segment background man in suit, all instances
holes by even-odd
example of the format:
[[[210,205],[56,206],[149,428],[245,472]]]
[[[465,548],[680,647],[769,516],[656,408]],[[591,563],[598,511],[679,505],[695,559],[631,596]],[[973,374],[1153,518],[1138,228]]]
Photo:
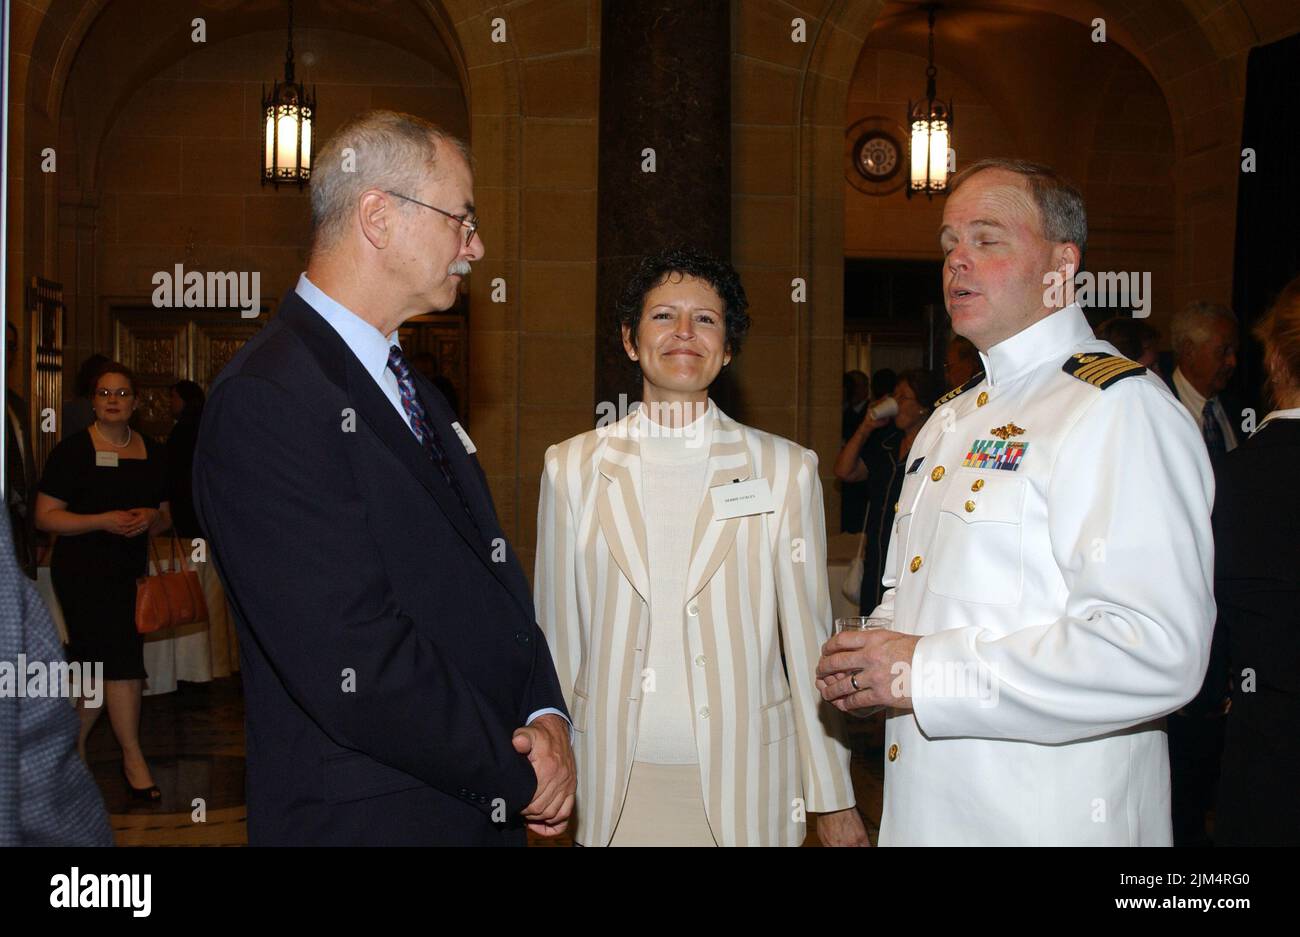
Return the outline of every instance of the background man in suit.
[[[970,340],[962,336],[954,334],[947,346],[943,370],[946,389],[951,389],[962,385],[982,371],[982,363],[979,357],[978,350]]]
[[[1237,365],[1238,321],[1230,307],[1195,300],[1176,313],[1170,326],[1175,368],[1165,381],[1199,426],[1211,460],[1218,471],[1222,458],[1239,445],[1238,432],[1242,418],[1242,406],[1223,394]],[[1225,733],[1225,706],[1229,693],[1227,669],[1227,634],[1216,626],[1206,675],[1197,696],[1168,717],[1174,845],[1183,846],[1210,846],[1205,820],[1215,801],[1217,780]]]
[[[1200,427],[1212,460],[1237,447],[1237,427],[1242,417],[1240,410],[1219,400],[1235,369],[1238,344],[1238,325],[1236,316],[1229,307],[1196,300],[1175,314],[1171,324],[1171,336],[1175,365],[1173,373],[1166,381]]]
[[[375,110],[351,119],[318,153],[312,183],[313,249],[309,267],[270,324],[223,369],[205,409],[194,467],[194,497],[202,525],[211,538],[240,634],[247,712],[249,837],[252,843],[524,844],[524,824],[546,836],[563,831],[573,804],[574,772],[564,701],[522,571],[501,530],[473,444],[438,390],[410,366],[398,345],[398,326],[415,315],[451,307],[461,280],[485,251],[474,219],[473,182],[467,146],[417,117]]]

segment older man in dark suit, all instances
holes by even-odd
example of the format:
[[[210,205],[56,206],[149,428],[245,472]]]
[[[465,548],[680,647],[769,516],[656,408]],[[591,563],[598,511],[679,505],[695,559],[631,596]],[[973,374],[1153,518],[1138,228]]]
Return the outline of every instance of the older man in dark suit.
[[[502,534],[473,443],[439,391],[410,365],[398,342],[398,326],[416,315],[452,306],[460,282],[483,252],[474,215],[472,174],[465,145],[411,115],[375,110],[348,121],[316,156],[312,183],[313,249],[308,269],[267,327],[224,368],[204,411],[194,470],[195,506],[213,545],[240,634],[247,712],[249,837],[252,843],[522,845],[525,825],[544,836],[563,831],[573,804],[574,770],[563,697],[521,567]]]

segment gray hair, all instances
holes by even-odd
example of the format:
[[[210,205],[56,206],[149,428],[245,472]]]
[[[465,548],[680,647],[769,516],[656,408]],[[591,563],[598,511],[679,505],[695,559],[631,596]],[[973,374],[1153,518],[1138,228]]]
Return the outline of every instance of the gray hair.
[[[1211,326],[1220,319],[1230,321],[1236,326],[1239,322],[1234,312],[1228,306],[1204,301],[1192,301],[1174,315],[1170,327],[1171,346],[1176,361],[1183,358],[1198,345],[1211,339]]]
[[[955,192],[961,185],[979,172],[992,169],[998,169],[1014,173],[1024,178],[1038,210],[1044,235],[1048,240],[1060,243],[1073,242],[1080,251],[1079,269],[1083,269],[1083,257],[1086,251],[1087,233],[1087,221],[1084,199],[1079,190],[1048,166],[1024,160],[996,157],[977,160],[955,174],[949,184],[948,194]]]
[[[371,189],[390,190],[412,197],[435,164],[440,144],[453,145],[473,168],[472,154],[466,143],[423,118],[390,110],[369,110],[352,117],[334,133],[315,155],[311,184],[311,208],[314,252],[329,249],[344,232],[362,193]],[[403,200],[403,208],[415,208]]]

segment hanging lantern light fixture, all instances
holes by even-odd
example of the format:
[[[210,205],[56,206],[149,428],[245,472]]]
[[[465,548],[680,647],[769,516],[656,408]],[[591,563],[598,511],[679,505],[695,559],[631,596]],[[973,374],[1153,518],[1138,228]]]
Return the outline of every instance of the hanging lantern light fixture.
[[[310,181],[313,149],[313,125],[316,112],[315,88],[309,96],[304,85],[295,81],[292,39],[293,25],[293,2],[289,0],[288,40],[286,53],[284,82],[275,81],[269,97],[263,84],[262,110],[264,125],[263,169],[261,175],[261,184],[271,183],[276,188],[282,184],[296,184],[300,189]]]
[[[946,191],[948,175],[948,154],[952,144],[953,110],[951,100],[946,104],[937,99],[936,80],[937,70],[934,63],[934,33],[936,14],[941,5],[937,3],[927,3],[921,8],[927,11],[929,27],[926,99],[908,104],[908,120],[910,128],[910,183],[906,190],[907,197],[922,193],[928,198]]]

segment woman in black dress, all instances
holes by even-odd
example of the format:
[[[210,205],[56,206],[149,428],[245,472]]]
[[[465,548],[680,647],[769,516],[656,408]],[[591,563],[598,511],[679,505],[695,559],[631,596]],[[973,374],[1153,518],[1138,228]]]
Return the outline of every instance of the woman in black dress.
[[[112,362],[102,368],[91,397],[96,418],[89,428],[67,436],[51,451],[39,488],[35,514],[38,528],[58,535],[51,563],[51,580],[69,631],[69,661],[103,662],[104,698],[123,757],[125,780],[138,799],[157,800],[161,797],[139,745],[139,723],[143,680],[147,677],[143,663],[143,641],[135,626],[136,579],[147,572],[148,537],[169,527],[164,451],[159,444],[133,431],[128,424],[137,404],[135,379],[125,367]],[[102,708],[78,705],[81,718],[80,752],[85,759],[85,741]]]
[[[906,459],[912,443],[931,412],[933,403],[942,393],[942,386],[930,371],[914,369],[900,373],[892,397],[898,403],[898,414],[892,419],[871,420],[869,407],[858,429],[843,448],[835,464],[835,476],[845,482],[867,481],[868,499],[864,533],[864,569],[860,595],[860,615],[870,615],[879,604],[883,593],[882,580],[894,515],[894,506],[899,497],[906,469]]]
[[[1217,627],[1226,631],[1232,691],[1215,818],[1214,845],[1300,845],[1300,539],[1300,496],[1289,479],[1300,457],[1300,281],[1297,277],[1282,292],[1254,332],[1260,340],[1274,408],[1245,443],[1227,454],[1216,468],[1216,497],[1213,517],[1215,540],[1215,596],[1218,609]]]

